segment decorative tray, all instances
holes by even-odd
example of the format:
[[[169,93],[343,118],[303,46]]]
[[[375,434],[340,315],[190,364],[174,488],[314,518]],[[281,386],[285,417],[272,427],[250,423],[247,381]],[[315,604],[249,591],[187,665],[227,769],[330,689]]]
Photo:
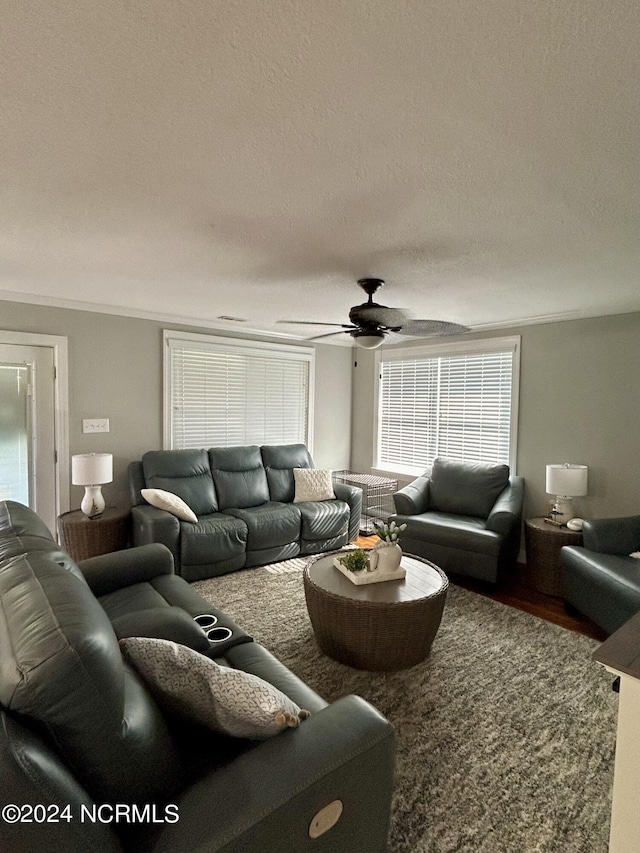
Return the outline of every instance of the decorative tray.
[[[362,585],[400,579],[406,577],[406,570],[401,566],[396,570],[392,572],[366,571],[366,570],[356,573],[349,571],[340,561],[338,557],[334,557],[333,564],[343,575],[356,585]]]

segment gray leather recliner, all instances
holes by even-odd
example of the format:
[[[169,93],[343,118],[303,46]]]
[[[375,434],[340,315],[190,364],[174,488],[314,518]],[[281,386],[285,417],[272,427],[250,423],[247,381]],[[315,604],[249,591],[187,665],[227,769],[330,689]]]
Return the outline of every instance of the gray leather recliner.
[[[394,497],[396,512],[390,519],[408,526],[401,536],[402,551],[427,558],[448,573],[496,583],[502,573],[515,564],[519,548],[524,487],[523,478],[509,475],[509,466],[465,463],[438,457],[430,470],[396,493]]]
[[[585,520],[583,527],[583,546],[564,546],[560,554],[566,602],[588,617],[610,635],[640,610],[640,560],[629,555],[640,550],[640,515],[628,517]]]
[[[361,698],[347,695],[330,705],[220,611],[215,610],[174,572],[170,552],[160,543],[106,555],[76,564],[53,540],[44,523],[26,507],[9,501],[0,504],[0,807],[8,807],[0,821],[0,850],[15,853],[54,850],[58,853],[266,853],[301,853],[325,850],[342,853],[360,850],[383,853],[387,846],[393,779],[394,733],[387,721]],[[258,743],[215,733],[186,719],[165,715],[136,671],[123,660],[117,638],[142,634],[180,641],[225,664],[264,678],[312,713],[300,726]],[[230,641],[213,648],[192,617],[212,612],[233,631]],[[338,800],[345,806],[337,823],[318,839],[310,837],[309,829],[317,812]]]

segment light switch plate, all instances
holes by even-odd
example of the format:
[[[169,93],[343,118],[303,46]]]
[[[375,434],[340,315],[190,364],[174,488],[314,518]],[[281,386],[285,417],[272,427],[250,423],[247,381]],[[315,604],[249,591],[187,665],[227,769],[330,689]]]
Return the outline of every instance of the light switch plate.
[[[83,433],[109,433],[109,419],[83,419],[82,423],[83,427]]]

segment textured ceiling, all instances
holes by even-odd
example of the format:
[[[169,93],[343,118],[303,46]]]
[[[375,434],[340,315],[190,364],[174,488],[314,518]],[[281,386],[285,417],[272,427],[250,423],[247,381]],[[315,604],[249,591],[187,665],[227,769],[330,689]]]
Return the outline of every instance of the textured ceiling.
[[[247,328],[310,334],[303,328],[277,326],[278,319],[346,321],[349,307],[363,300],[355,279],[369,274],[388,280],[377,301],[411,309],[412,316],[452,320],[478,329],[542,319],[640,311],[638,280],[640,208],[640,5],[634,0],[272,0],[112,0],[101,4],[67,0],[3,0],[1,14],[0,297],[216,324],[221,314],[245,319]]]

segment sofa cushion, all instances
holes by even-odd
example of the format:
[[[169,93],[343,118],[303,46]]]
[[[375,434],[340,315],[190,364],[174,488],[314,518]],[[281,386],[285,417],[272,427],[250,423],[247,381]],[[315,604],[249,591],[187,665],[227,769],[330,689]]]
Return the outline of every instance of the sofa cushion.
[[[187,450],[150,451],[143,455],[142,464],[146,487],[167,491],[180,497],[197,516],[207,515],[218,511],[218,504],[206,450],[189,449]]]
[[[226,514],[241,520],[247,526],[247,551],[252,551],[268,549],[299,541],[301,526],[301,515],[297,505],[268,501],[261,506],[243,508],[233,508],[226,510]]]
[[[503,537],[492,531],[487,530],[483,518],[455,515],[434,511],[430,511],[416,516],[407,516],[396,514],[393,518],[398,525],[406,522],[407,526],[402,537],[402,544],[410,550],[409,541],[416,540],[436,545],[497,557],[501,551]]]
[[[191,509],[179,496],[161,489],[147,488],[141,490],[141,494],[145,501],[151,505],[169,512],[182,520],[194,523],[198,521],[197,517]]]
[[[291,444],[289,445],[265,445],[260,448],[263,462],[268,482],[270,496],[271,500],[287,503],[293,503],[295,491],[293,468],[313,468],[313,460],[304,444]]]
[[[222,448],[210,448],[209,453],[210,465],[218,497],[219,507],[222,512],[230,508],[244,508],[257,506],[269,500],[269,493],[266,475],[258,445]]]
[[[429,497],[429,508],[440,512],[479,517],[486,519],[497,499],[509,483],[509,467],[505,465],[497,465],[482,463],[464,463],[449,459],[437,458],[433,464],[430,478]]]
[[[348,533],[349,515],[349,505],[342,501],[332,500],[328,501],[315,501],[295,504],[300,512],[302,525],[301,530],[302,540],[313,540],[328,539]]]
[[[0,701],[5,708],[31,720],[49,735],[67,764],[97,802],[147,802],[168,797],[179,778],[180,759],[161,712],[135,673],[125,666],[117,640],[107,616],[85,582],[39,553],[5,560],[0,568],[0,646],[3,650],[0,668]]]
[[[0,506],[0,536],[7,535],[18,537],[25,535],[32,537],[38,537],[51,542],[53,538],[51,533],[45,523],[29,508],[15,501],[1,501]]]
[[[122,639],[120,643],[126,657],[145,680],[158,702],[169,712],[227,735],[255,740],[264,740],[290,727],[294,727],[310,715],[268,682],[255,675],[223,666],[191,649],[173,642],[146,638]]]
[[[243,555],[246,549],[247,537],[247,525],[242,521],[232,517],[226,513],[216,513],[200,518],[196,524],[181,523],[180,550],[180,556],[181,564],[196,565],[219,562]]]
[[[14,501],[0,501],[0,560],[28,553],[40,552],[48,556],[51,560],[79,577],[83,578],[82,572],[72,558],[53,539],[47,527],[35,513],[24,505]]]
[[[332,482],[332,471],[328,469],[302,468],[293,469],[295,488],[294,503],[310,501],[322,501],[335,499],[335,495]]]

